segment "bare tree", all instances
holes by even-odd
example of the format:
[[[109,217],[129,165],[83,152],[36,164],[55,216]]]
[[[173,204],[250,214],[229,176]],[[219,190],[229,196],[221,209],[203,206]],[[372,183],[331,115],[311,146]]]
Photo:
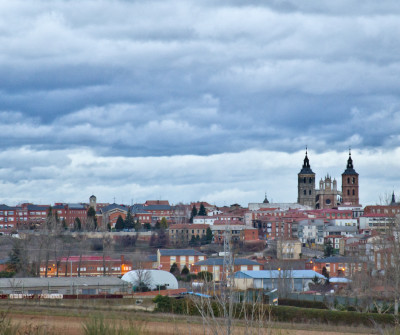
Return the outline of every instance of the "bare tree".
[[[221,280],[218,284],[211,280],[207,280],[208,276],[206,276],[200,290],[202,294],[198,295],[193,295],[191,298],[200,314],[203,321],[204,332],[208,334],[219,335],[244,334],[245,335],[260,334],[270,333],[271,308],[263,303],[263,296],[262,292],[256,291],[238,291],[235,286],[234,275],[234,255],[231,240],[231,232],[227,230],[224,235],[224,259]],[[238,322],[239,317],[243,318],[245,326],[240,326]],[[211,299],[210,294],[214,297]]]
[[[400,218],[398,215],[394,217],[387,233],[381,240],[381,249],[377,251],[380,255],[381,268],[383,268],[382,275],[382,279],[384,286],[387,290],[387,295],[393,301],[394,309],[394,314],[398,315],[399,310],[400,290]]]

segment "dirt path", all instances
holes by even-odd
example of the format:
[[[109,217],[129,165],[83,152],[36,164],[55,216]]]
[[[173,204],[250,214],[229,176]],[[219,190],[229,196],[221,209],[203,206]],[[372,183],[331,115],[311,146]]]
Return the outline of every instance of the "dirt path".
[[[62,316],[46,315],[43,313],[39,315],[31,315],[27,314],[11,313],[10,315],[14,323],[20,324],[21,328],[26,329],[26,334],[35,333],[35,330],[40,329],[45,333],[51,334],[74,335],[83,335],[83,324],[85,318],[74,316]],[[170,316],[149,314],[145,320],[135,322],[135,326],[142,331],[138,332],[149,335],[163,334],[170,335],[204,335],[205,333],[202,326],[197,318],[186,318]],[[374,334],[374,332],[369,332],[365,328],[357,330],[356,328],[349,330],[344,328],[342,329],[329,326],[329,331],[325,331],[324,327],[317,325],[298,325],[300,329],[294,329],[296,326],[282,324],[280,328],[278,324],[274,326],[278,328],[272,329],[272,334],[279,335],[311,335],[324,334],[329,335],[346,334],[350,335],[359,334]],[[125,320],[118,320],[109,318],[105,322],[115,322],[119,325],[129,326],[129,321]],[[242,334],[244,329],[242,328],[235,334]],[[267,334],[267,329],[264,333]]]

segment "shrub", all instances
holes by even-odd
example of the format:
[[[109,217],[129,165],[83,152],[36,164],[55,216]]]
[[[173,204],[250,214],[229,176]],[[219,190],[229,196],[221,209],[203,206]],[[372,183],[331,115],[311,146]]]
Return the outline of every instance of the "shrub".
[[[280,298],[279,301],[279,305],[299,307],[306,308],[324,309],[328,309],[325,303],[317,301],[295,300],[297,299],[284,299]]]
[[[271,306],[271,311],[273,320],[283,322],[308,323],[335,324],[354,326],[362,325],[369,327],[374,324],[385,325],[394,325],[395,321],[394,316],[390,314],[361,313],[348,311],[333,311],[325,309],[303,308],[288,306]],[[157,296],[154,300],[157,304],[156,311],[171,313],[193,315],[198,315],[200,314],[192,300],[187,298],[183,299],[175,299],[167,297]],[[213,301],[211,302],[215,317],[221,316],[221,309],[217,302]],[[243,305],[237,304],[235,308],[237,311],[236,316],[241,317],[240,311]],[[250,303],[248,308],[254,308]]]

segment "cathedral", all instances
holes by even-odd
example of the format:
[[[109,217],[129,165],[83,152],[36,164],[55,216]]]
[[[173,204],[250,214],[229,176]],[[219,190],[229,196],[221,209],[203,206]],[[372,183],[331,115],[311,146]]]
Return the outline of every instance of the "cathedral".
[[[324,180],[319,180],[319,189],[316,189],[315,173],[312,171],[309,160],[307,150],[306,153],[301,171],[298,174],[298,196],[297,201],[299,204],[309,206],[317,209],[334,208],[340,205],[351,206],[359,206],[359,175],[354,169],[350,151],[345,171],[342,174],[342,187],[341,191],[338,190],[336,178],[332,180],[331,176],[327,175]]]

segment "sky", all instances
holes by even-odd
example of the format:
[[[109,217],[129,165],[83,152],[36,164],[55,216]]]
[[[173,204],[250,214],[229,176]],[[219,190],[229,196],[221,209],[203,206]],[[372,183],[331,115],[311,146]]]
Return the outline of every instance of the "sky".
[[[136,203],[151,199],[168,199],[171,203],[204,201],[221,206],[263,201],[265,192],[271,202],[297,202],[297,174],[301,169],[306,145],[317,181],[328,173],[340,181],[351,147],[355,170],[360,174],[360,200],[363,205],[376,204],[394,191],[400,196],[400,5],[397,0],[356,0],[319,1],[299,0],[241,1],[150,0],[0,1],[0,202],[11,205],[29,201],[35,203],[86,202],[93,193],[99,202]]]

